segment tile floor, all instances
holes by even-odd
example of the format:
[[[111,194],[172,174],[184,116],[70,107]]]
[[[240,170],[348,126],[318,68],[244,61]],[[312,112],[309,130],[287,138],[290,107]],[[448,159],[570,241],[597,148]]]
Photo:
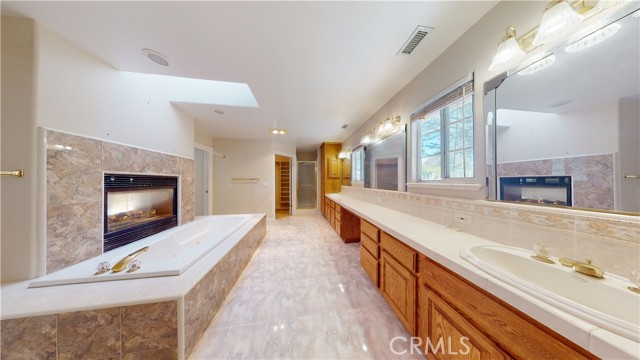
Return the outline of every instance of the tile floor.
[[[423,355],[411,351],[407,340],[411,337],[359,265],[359,243],[344,244],[327,222],[319,214],[287,217],[268,224],[266,237],[231,293],[190,357],[191,360],[228,359],[426,359]],[[390,341],[396,337],[403,337],[393,342],[395,353],[390,349]]]

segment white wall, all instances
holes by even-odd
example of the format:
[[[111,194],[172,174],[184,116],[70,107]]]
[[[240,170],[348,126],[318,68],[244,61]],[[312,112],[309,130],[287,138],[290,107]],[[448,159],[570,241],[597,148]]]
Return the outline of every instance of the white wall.
[[[120,72],[101,61],[42,25],[36,25],[36,34],[38,71],[37,82],[37,125],[51,129],[189,158],[193,158],[194,132],[194,120],[171,104],[168,100],[167,93],[168,87],[166,78],[162,76]]]
[[[497,131],[497,151],[498,163],[513,162],[577,156],[616,153],[618,149],[618,101],[614,100],[599,104],[594,106],[560,114],[554,114],[503,109],[497,109],[496,123],[499,125]]]
[[[156,76],[119,72],[43,26],[28,20],[2,16],[2,23],[2,169],[25,169],[25,179],[3,179],[1,187],[2,225],[1,231],[2,251],[2,282],[27,279],[45,273],[37,264],[44,264],[45,248],[43,228],[44,211],[44,161],[38,166],[38,153],[45,148],[37,144],[37,126],[46,127],[51,129],[189,158],[193,158],[194,138],[194,121],[168,102],[166,80]]]
[[[1,120],[1,154],[0,167],[4,170],[25,169],[25,178],[2,177],[0,188],[1,222],[0,228],[1,254],[1,268],[2,282],[32,278],[44,272],[44,268],[38,268],[38,264],[44,264],[44,245],[37,242],[36,206],[37,198],[37,148],[34,103],[36,69],[33,39],[35,24],[31,20],[6,17],[2,17],[1,42],[2,49],[1,78],[2,95]]]
[[[487,71],[497,47],[497,43],[504,35],[506,26],[514,25],[521,35],[537,26],[547,2],[541,1],[501,1],[464,34],[441,55],[376,112],[368,121],[343,142],[343,147],[354,148],[359,142],[363,134],[390,114],[400,115],[403,123],[408,122],[411,113],[421,104],[473,71],[475,91],[474,97],[475,137],[475,183],[484,185],[477,191],[467,191],[463,192],[450,190],[418,189],[410,190],[416,192],[426,192],[436,195],[459,197],[485,198],[485,150],[483,104],[483,83],[499,73]],[[412,164],[413,160],[409,154],[408,164]],[[411,149],[411,134],[409,134],[409,149]]]
[[[292,162],[295,163],[295,145],[268,141],[233,139],[219,139],[213,138],[214,151],[225,154],[227,158],[213,157],[213,186],[212,190],[213,206],[213,214],[266,213],[269,218],[275,218],[275,153],[292,157]],[[233,183],[232,178],[259,178],[257,183]],[[292,168],[292,197],[295,192],[295,168]]]

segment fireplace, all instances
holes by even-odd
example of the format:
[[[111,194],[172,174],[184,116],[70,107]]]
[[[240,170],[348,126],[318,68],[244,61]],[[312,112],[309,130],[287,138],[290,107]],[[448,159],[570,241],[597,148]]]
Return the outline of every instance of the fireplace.
[[[520,202],[568,206],[572,206],[572,181],[571,176],[528,176],[526,177],[500,177],[499,181],[500,187],[499,192],[501,200]]]
[[[108,251],[173,227],[177,226],[177,177],[161,176],[116,174],[104,174],[104,252]]]

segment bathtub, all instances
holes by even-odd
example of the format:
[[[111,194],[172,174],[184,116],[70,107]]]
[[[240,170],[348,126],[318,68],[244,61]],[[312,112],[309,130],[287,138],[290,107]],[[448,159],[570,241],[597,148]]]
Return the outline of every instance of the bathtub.
[[[179,275],[204,256],[215,249],[254,216],[248,213],[247,215],[219,215],[199,217],[195,220],[186,224],[161,232],[135,242],[107,252],[101,255],[50,274],[31,280],[29,288],[59,285],[154,277]],[[136,257],[140,262],[140,268],[133,272],[124,271],[117,273],[108,272],[95,276],[97,265],[102,262],[107,262],[112,266],[129,254],[146,246],[150,248]]]

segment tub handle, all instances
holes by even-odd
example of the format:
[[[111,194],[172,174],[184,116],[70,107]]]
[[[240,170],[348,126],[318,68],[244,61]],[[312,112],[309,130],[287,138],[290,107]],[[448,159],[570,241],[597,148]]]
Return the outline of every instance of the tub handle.
[[[111,269],[113,273],[117,273],[127,268],[128,263],[136,257],[142,253],[148,250],[149,248],[150,247],[146,246],[133,252],[125,257],[117,263]]]

